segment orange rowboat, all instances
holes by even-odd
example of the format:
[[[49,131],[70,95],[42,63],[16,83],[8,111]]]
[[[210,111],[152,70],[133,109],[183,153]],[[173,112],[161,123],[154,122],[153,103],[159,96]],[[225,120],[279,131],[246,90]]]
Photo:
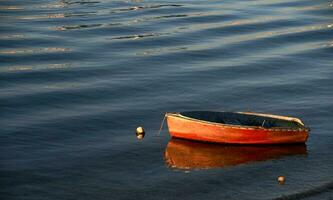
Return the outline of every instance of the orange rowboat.
[[[310,129],[305,127],[301,120],[297,118],[266,114],[247,112],[222,112],[200,111],[190,111],[192,112],[170,113],[166,113],[166,117],[170,135],[173,137],[200,141],[220,143],[239,144],[272,144],[295,143],[305,143],[309,135]]]

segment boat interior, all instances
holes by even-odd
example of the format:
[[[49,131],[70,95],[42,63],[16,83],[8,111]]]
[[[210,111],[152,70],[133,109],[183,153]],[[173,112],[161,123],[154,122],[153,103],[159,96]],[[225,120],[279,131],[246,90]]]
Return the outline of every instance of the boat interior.
[[[293,128],[291,129],[300,128],[304,128],[304,125],[295,121],[288,120],[265,116],[261,116],[253,114],[249,114],[232,112],[224,112],[202,111],[190,111],[188,112],[181,112],[180,114],[183,116],[199,120],[217,123],[227,124],[231,125],[248,126],[258,126],[266,128]]]

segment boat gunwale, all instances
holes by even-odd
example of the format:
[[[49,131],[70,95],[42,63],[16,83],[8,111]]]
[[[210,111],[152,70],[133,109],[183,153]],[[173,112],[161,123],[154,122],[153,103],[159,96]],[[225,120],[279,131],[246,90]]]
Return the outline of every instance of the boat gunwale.
[[[192,121],[204,124],[209,124],[211,125],[225,127],[237,129],[254,130],[276,131],[287,131],[300,132],[304,131],[309,132],[310,128],[304,126],[300,119],[296,118],[280,116],[276,115],[267,115],[271,118],[282,119],[278,117],[293,119],[295,119],[298,121],[294,121],[300,123],[303,127],[304,128],[297,128],[279,127],[267,128],[260,126],[255,126],[237,125],[229,124],[213,122],[197,119],[189,117],[182,115],[178,112],[176,113],[167,113],[166,112],[165,117],[171,116],[181,118]],[[267,114],[249,112],[233,112],[248,115],[254,115],[259,114],[259,116],[262,116]],[[283,119],[288,121],[292,121],[294,120],[291,120]],[[272,117],[275,116],[277,117]]]

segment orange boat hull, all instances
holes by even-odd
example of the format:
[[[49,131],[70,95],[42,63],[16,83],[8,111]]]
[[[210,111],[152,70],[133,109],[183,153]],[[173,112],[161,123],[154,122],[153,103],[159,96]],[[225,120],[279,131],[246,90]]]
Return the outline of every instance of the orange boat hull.
[[[309,135],[309,129],[305,128],[301,129],[275,128],[254,127],[231,125],[208,122],[184,117],[176,113],[167,113],[166,116],[169,132],[172,137],[201,141],[218,143],[241,144],[272,144],[295,143],[305,143]]]

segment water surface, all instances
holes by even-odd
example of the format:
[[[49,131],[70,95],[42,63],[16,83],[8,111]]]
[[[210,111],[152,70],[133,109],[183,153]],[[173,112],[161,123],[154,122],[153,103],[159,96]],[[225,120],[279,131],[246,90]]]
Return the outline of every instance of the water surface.
[[[0,0],[0,199],[201,199],[330,199],[333,195],[333,158],[331,153],[333,145],[333,58],[333,2],[326,0],[291,0],[159,1],[155,0],[135,1],[87,0],[38,1],[28,0]],[[188,110],[253,111],[300,117],[311,130],[311,136],[301,153],[267,158],[225,167],[190,170],[170,168],[164,157],[166,148],[170,138],[165,127],[160,136],[156,135],[165,112]],[[141,125],[146,129],[147,135],[143,141],[136,141],[134,129]],[[287,182],[282,186],[275,181],[279,175],[285,175]]]

